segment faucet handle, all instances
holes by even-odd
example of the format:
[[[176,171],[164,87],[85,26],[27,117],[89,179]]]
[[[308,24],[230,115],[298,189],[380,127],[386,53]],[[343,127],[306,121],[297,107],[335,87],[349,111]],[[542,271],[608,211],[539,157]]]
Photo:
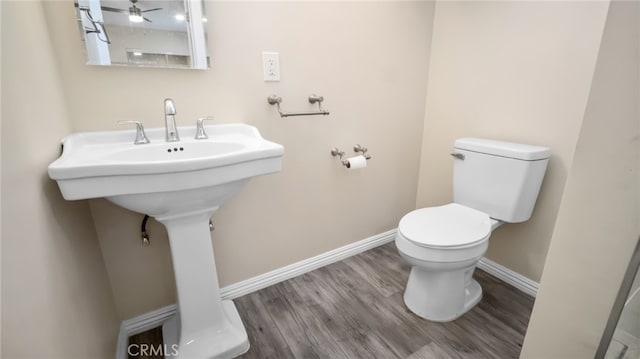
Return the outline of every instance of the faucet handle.
[[[201,117],[197,119],[196,132],[195,139],[208,139],[208,137],[205,131],[204,126],[204,121],[209,120],[213,120],[213,117],[207,116],[203,117]]]
[[[119,120],[117,123],[121,125],[130,124],[135,124],[136,126],[136,137],[134,141],[134,144],[138,145],[139,144],[145,144],[150,142],[145,133],[144,128],[141,122],[136,120]]]

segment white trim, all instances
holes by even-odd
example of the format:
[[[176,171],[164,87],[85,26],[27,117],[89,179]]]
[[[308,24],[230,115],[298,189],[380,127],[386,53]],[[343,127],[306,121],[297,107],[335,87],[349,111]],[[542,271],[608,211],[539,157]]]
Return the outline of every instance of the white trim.
[[[117,341],[116,354],[116,359],[127,359],[128,357],[127,353],[128,339],[130,335],[128,335],[126,329],[124,325],[124,323],[121,323]]]
[[[499,279],[521,291],[535,298],[537,294],[539,286],[540,284],[514,271],[484,257],[480,259],[477,265],[478,268]]]
[[[220,289],[222,299],[234,299],[303,274],[393,241],[397,230],[393,229],[388,231],[318,255],[292,264],[224,287]],[[157,327],[170,317],[176,313],[176,305],[174,304],[122,321],[118,338],[116,359],[127,359],[127,353],[128,337],[148,330]]]

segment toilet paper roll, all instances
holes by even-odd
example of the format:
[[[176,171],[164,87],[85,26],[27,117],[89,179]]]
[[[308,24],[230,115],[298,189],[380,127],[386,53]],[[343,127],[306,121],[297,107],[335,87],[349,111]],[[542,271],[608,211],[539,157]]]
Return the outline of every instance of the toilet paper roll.
[[[348,158],[346,167],[350,169],[352,169],[365,168],[367,164],[367,161],[365,157],[361,155],[357,156],[356,156]]]

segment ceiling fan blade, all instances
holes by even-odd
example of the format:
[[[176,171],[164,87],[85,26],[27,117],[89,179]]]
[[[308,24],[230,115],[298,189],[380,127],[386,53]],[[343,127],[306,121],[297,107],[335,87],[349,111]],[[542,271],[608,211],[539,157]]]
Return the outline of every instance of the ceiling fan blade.
[[[105,11],[117,12],[129,14],[129,10],[125,9],[114,8],[112,7],[102,6],[101,9]]]
[[[151,23],[153,22],[149,19],[145,17],[142,18],[147,22]]]
[[[141,12],[145,13],[144,12],[156,11],[164,9],[162,8],[152,8],[154,9],[141,10]]]

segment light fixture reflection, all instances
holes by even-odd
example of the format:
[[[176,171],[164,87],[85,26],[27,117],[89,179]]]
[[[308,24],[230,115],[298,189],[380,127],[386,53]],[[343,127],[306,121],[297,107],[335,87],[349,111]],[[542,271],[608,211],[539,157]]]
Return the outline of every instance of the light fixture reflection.
[[[134,5],[133,6],[129,8],[129,21],[133,23],[140,23],[144,21],[141,10]]]
[[[176,20],[179,21],[185,21],[186,18],[184,14],[176,14],[175,17]]]
[[[129,21],[133,23],[140,23],[144,21],[143,17],[139,15],[129,15]]]

